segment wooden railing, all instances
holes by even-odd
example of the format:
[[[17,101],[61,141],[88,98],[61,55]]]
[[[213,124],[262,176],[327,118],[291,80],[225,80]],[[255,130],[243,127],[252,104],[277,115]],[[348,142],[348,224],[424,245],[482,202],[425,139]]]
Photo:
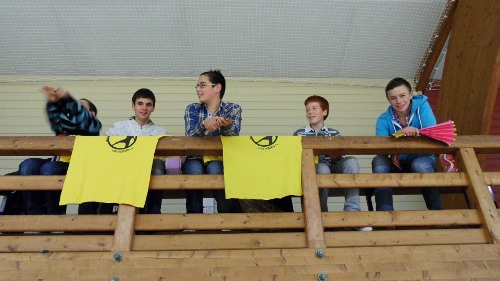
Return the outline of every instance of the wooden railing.
[[[498,243],[500,239],[500,218],[488,190],[487,185],[500,185],[500,172],[482,172],[478,159],[478,154],[500,154],[500,136],[458,136],[454,146],[449,146],[421,137],[395,140],[381,137],[329,137],[303,138],[302,174],[303,198],[302,213],[181,214],[139,215],[134,207],[120,204],[118,215],[0,216],[0,252],[84,252],[107,251],[119,252],[136,251],[241,249],[271,249],[306,248],[321,249],[334,247],[412,245],[463,244],[479,244]],[[330,189],[393,187],[398,195],[416,188],[441,187],[442,192],[465,192],[472,205],[471,209],[432,211],[354,212],[335,212],[321,213],[317,187]],[[314,154],[374,155],[391,153],[449,153],[455,155],[459,165],[458,173],[344,174],[317,175],[315,171]],[[0,137],[0,156],[37,156],[70,155],[75,140],[71,137]],[[156,154],[164,156],[195,155],[222,155],[222,146],[219,138],[165,137],[158,142]],[[199,189],[224,189],[223,175],[163,175],[151,177],[150,189],[178,190]],[[63,185],[64,176],[0,176],[0,190],[61,190]],[[352,228],[373,225],[375,232],[355,232]],[[24,232],[41,232],[37,235],[28,235]],[[56,235],[50,232],[65,232]]]

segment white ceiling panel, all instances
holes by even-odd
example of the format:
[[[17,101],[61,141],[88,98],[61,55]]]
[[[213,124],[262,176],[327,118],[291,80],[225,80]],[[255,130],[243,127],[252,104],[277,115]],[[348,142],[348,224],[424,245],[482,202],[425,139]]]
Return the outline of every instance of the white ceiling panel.
[[[2,0],[0,11],[0,75],[98,76],[157,77],[192,77],[210,68],[220,68],[227,77],[370,78],[414,77],[447,2],[443,0],[342,1],[338,0],[317,1],[313,0],[193,1],[174,0],[158,1],[117,0],[113,1],[55,0]]]

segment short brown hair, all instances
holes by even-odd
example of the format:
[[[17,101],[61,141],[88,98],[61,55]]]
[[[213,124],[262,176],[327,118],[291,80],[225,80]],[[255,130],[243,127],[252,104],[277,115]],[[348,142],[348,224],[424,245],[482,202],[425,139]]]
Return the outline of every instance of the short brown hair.
[[[324,116],[324,120],[326,120],[329,114],[329,102],[324,98],[320,96],[316,95],[311,95],[313,96],[309,96],[305,101],[303,105],[308,106],[306,105],[312,102],[318,102],[322,110],[326,110],[327,112],[326,116]]]

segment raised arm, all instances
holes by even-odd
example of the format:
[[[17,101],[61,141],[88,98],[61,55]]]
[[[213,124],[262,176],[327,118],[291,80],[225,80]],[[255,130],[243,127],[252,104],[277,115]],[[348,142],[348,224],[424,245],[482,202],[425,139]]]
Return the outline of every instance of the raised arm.
[[[73,98],[65,89],[48,86],[44,86],[42,89],[45,93],[47,97],[47,107],[46,105],[47,114],[52,130],[58,134],[67,134],[90,135],[98,135],[102,125],[95,115],[93,114],[78,101]]]

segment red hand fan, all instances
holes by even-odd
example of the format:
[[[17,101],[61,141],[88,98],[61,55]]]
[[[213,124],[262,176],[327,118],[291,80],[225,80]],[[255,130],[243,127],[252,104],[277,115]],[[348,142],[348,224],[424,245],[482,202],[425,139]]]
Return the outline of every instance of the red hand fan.
[[[450,120],[436,125],[423,128],[419,130],[419,134],[428,137],[445,143],[448,145],[452,145],[455,140],[455,135],[456,130],[454,122]],[[404,135],[396,133],[392,135],[396,138],[404,137]]]

